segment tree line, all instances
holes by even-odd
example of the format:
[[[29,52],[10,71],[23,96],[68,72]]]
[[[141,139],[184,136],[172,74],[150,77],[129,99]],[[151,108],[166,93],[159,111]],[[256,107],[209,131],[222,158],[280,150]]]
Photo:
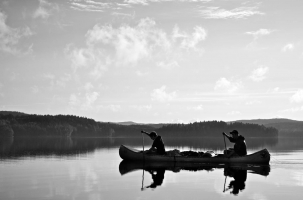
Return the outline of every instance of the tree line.
[[[22,115],[0,114],[0,136],[64,136],[69,137],[73,136],[86,137],[141,137],[140,130],[150,131],[154,130],[164,137],[222,137],[221,132],[229,132],[235,129],[237,130],[246,137],[278,137],[278,130],[274,128],[255,124],[247,124],[238,122],[232,123],[228,123],[221,121],[210,121],[198,122],[187,124],[168,124],[156,129],[147,125],[123,125],[106,122],[97,122],[93,119],[71,115]]]

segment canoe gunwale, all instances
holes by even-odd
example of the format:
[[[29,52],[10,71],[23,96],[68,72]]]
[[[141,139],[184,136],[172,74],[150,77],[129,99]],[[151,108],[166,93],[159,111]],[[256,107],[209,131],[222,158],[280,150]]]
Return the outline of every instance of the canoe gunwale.
[[[240,163],[263,164],[269,164],[270,159],[270,155],[267,149],[264,149],[251,154],[245,156],[233,157],[229,158],[225,157],[192,157],[174,156],[162,155],[144,154],[140,151],[136,149],[130,148],[123,145],[121,145],[119,151],[120,156],[123,160],[138,161],[164,162],[179,162],[202,163]]]

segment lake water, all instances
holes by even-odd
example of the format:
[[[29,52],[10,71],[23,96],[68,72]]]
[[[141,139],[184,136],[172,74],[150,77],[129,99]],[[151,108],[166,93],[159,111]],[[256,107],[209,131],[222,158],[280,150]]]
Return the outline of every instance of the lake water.
[[[93,200],[126,199],[132,200],[137,199],[170,199],[174,200],[183,199],[230,199],[283,200],[287,199],[291,200],[302,199],[303,191],[303,138],[257,139],[247,139],[248,154],[260,149],[267,148],[271,154],[270,166],[242,166],[238,167],[216,166],[201,166],[194,168],[182,168],[173,166],[164,170],[153,169],[143,170],[139,167],[137,168],[122,161],[118,154],[119,146],[123,144],[137,148],[142,149],[142,138],[131,138],[127,139],[119,138],[33,138],[0,138],[0,199],[4,200],[65,199]],[[168,150],[176,149],[201,151],[212,150],[219,154],[225,149],[223,138],[198,138],[173,140],[164,138]],[[151,141],[145,137],[145,148],[150,147]],[[227,142],[227,147],[232,147],[231,143]]]

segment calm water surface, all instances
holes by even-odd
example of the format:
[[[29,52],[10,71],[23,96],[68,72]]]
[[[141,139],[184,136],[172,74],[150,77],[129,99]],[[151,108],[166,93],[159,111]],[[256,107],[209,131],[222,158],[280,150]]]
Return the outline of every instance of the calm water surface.
[[[198,166],[191,168],[172,166],[162,169],[149,168],[144,171],[139,165],[135,166],[122,161],[118,154],[119,144],[123,144],[142,149],[142,142],[141,138],[126,139],[88,138],[42,138],[38,139],[28,138],[1,138],[0,143],[0,200],[55,199],[87,199],[91,200],[126,199],[170,199],[174,200],[183,199],[234,199],[283,200],[287,199],[291,200],[302,199],[303,189],[303,139],[280,138],[279,140],[247,139],[247,143],[249,147],[248,152],[251,153],[258,149],[267,148],[272,156],[270,166],[240,166],[236,167],[218,166]],[[165,140],[168,150],[174,149],[207,151],[205,150],[213,150],[217,153],[223,152],[224,144],[223,139],[214,138],[190,140]],[[150,147],[150,142],[146,137],[144,145]],[[229,148],[233,144],[227,143]]]

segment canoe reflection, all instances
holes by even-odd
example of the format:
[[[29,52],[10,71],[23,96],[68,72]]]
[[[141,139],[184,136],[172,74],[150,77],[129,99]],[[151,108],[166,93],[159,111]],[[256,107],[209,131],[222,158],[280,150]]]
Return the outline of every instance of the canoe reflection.
[[[150,185],[145,187],[154,189],[159,186],[161,186],[164,180],[165,175],[165,171],[171,171],[177,173],[181,172],[182,170],[195,172],[204,170],[207,171],[213,171],[217,169],[224,169],[225,180],[223,193],[230,190],[232,194],[237,195],[241,191],[245,189],[245,183],[247,179],[247,173],[258,174],[264,176],[268,176],[270,171],[270,165],[256,165],[236,164],[230,165],[222,164],[218,165],[214,164],[198,163],[187,163],[165,162],[160,162],[156,163],[152,162],[133,162],[124,160],[120,162],[119,169],[120,174],[123,175],[136,171],[141,170],[148,172],[151,176],[153,181]],[[226,180],[226,176],[234,178],[232,179],[227,187],[225,187]]]

